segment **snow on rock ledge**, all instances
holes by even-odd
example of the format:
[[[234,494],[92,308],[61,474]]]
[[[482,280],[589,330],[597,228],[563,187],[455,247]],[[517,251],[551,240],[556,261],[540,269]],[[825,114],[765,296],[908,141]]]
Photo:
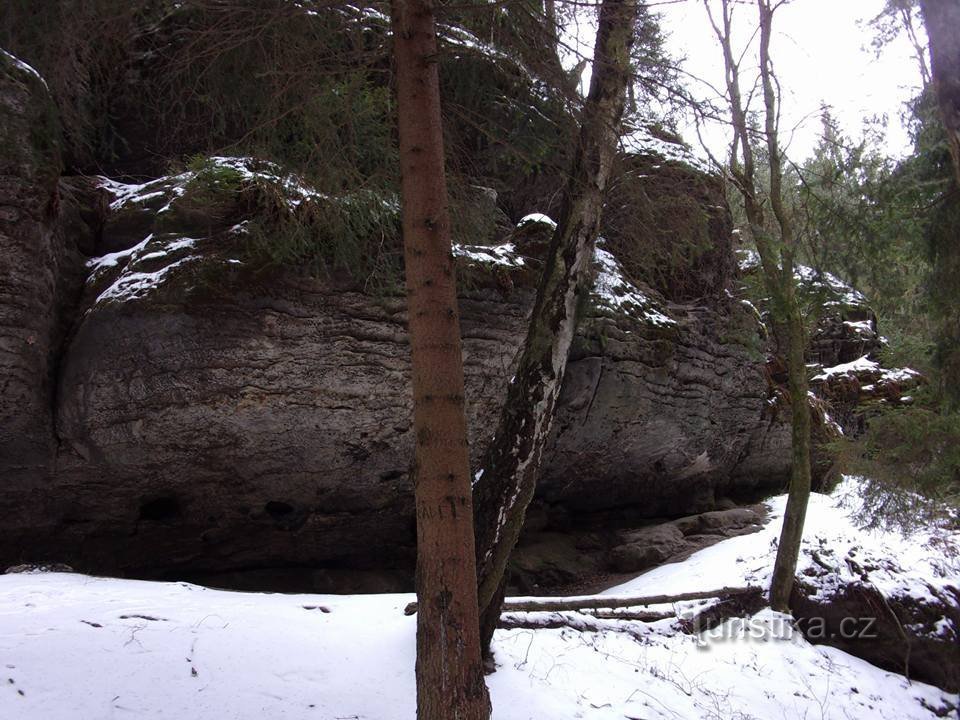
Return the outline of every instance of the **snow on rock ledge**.
[[[675,326],[677,322],[661,311],[651,297],[637,288],[626,275],[619,261],[608,251],[598,246],[594,254],[596,274],[591,298],[597,307],[603,307],[632,316],[654,326]]]
[[[926,380],[918,371],[908,368],[883,368],[878,361],[870,359],[869,355],[864,355],[856,360],[831,367],[825,368],[811,378],[811,386],[822,396],[834,402],[841,402],[848,405],[854,405],[872,400],[897,404],[910,402],[910,397],[903,394],[917,387]]]

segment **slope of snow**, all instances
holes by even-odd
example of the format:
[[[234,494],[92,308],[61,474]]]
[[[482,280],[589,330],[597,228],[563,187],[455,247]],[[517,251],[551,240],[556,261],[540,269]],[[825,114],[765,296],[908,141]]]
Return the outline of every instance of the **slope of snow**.
[[[187,584],[125,581],[66,574],[29,574],[0,576],[0,669],[3,675],[0,716],[6,720],[99,720],[103,718],[142,717],[177,719],[344,718],[388,720],[414,717],[414,619],[401,611],[412,595],[320,596],[229,593]],[[583,632],[570,629],[499,631],[495,642],[499,671],[488,678],[497,720],[747,717],[764,718],[824,717],[933,718],[920,702],[939,708],[947,698],[936,689],[879,670],[839,651],[809,645],[801,637],[750,639],[700,646],[694,637],[634,623],[634,634],[616,631],[621,622],[608,621],[609,630]],[[765,610],[752,623],[777,627],[776,616]]]
[[[99,720],[109,718],[168,718],[172,720],[290,718],[402,720],[415,717],[414,678],[415,618],[402,614],[411,595],[326,596],[231,593],[183,583],[153,583],[53,573],[0,575],[0,717],[4,720]],[[887,718],[894,720],[936,717],[929,708],[942,708],[952,699],[937,689],[878,669],[836,649],[810,645],[779,615],[765,609],[745,623],[734,619],[724,626],[725,641],[710,641],[678,632],[672,619],[646,624],[621,620],[597,620],[570,613],[564,614],[581,628],[499,630],[494,641],[499,670],[488,678],[496,720],[587,720],[737,718]],[[609,592],[613,594],[683,591],[767,580],[770,544],[779,529],[775,521],[759,534],[730,539],[694,555],[688,561],[659,568]],[[811,509],[808,548],[822,535],[843,540],[853,529],[845,510],[834,499],[815,496]],[[919,540],[896,540],[883,534],[870,543],[873,549],[904,553],[904,561],[929,580],[936,573]],[[782,511],[782,497],[772,503],[775,515]]]
[[[936,528],[906,536],[893,530],[860,528],[851,516],[858,502],[860,479],[849,477],[831,495],[813,493],[809,502],[797,572],[807,583],[816,584],[818,594],[828,598],[839,584],[857,582],[854,566],[869,567],[869,582],[887,597],[906,596],[932,600],[931,594],[949,597],[948,588],[960,582],[960,540],[956,533]],[[696,553],[684,562],[658,567],[633,580],[608,590],[613,595],[673,594],[729,586],[753,586],[768,587],[786,500],[785,494],[768,500],[771,520],[760,532],[730,539]],[[826,562],[832,565],[830,573],[824,574],[822,565]]]

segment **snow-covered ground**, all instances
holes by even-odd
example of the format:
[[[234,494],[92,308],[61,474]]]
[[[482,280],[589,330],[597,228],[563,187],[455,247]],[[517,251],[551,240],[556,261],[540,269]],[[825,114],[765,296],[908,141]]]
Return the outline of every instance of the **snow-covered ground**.
[[[326,596],[232,593],[181,583],[150,583],[56,573],[0,575],[0,720],[97,720],[111,718],[230,719],[292,718],[397,720],[414,717],[414,618],[402,615],[410,595]],[[771,611],[761,611],[739,632],[734,620],[726,626],[726,638],[707,639],[678,632],[672,619],[651,623],[592,619],[569,613],[565,616],[588,630],[568,628],[500,630],[495,639],[499,670],[488,678],[497,720],[589,720],[844,718],[929,718],[953,698],[936,689],[883,671],[836,649],[811,646]],[[763,532],[724,541],[680,563],[661,567],[609,592],[613,595],[636,595],[765,583],[784,498],[772,500],[772,522]],[[808,550],[822,541],[857,542],[876,553],[896,552],[923,582],[941,582],[943,567],[923,553],[924,538],[908,540],[880,532],[867,536],[854,528],[838,500],[816,495],[810,507]],[[889,579],[902,584],[913,581],[910,576]]]

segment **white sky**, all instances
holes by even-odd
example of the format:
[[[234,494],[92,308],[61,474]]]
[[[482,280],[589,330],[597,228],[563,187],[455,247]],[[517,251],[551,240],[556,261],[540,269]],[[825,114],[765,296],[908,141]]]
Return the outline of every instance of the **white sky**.
[[[803,159],[815,146],[820,129],[819,108],[824,102],[832,106],[834,114],[847,134],[858,137],[863,118],[878,114],[888,115],[888,153],[895,155],[909,151],[909,139],[900,122],[901,104],[912,95],[920,83],[920,74],[909,43],[902,37],[887,47],[882,57],[876,58],[871,46],[872,30],[864,24],[879,13],[884,0],[793,0],[790,4],[779,9],[774,17],[774,36],[770,52],[783,89],[783,143],[788,143],[791,128],[800,125],[790,141],[788,154],[796,160]],[[651,3],[661,15],[669,50],[675,57],[686,57],[684,69],[720,88],[723,84],[722,55],[701,0],[686,0],[670,3],[655,1]],[[737,9],[745,41],[756,26],[756,8],[751,1]],[[724,153],[725,129],[714,128],[707,141],[715,152]],[[681,129],[688,142],[697,147],[697,136],[691,127]],[[701,97],[711,92],[702,85],[698,90],[690,80],[687,85]],[[743,63],[755,72],[756,60]],[[715,16],[719,17],[719,0],[710,0],[718,7]]]

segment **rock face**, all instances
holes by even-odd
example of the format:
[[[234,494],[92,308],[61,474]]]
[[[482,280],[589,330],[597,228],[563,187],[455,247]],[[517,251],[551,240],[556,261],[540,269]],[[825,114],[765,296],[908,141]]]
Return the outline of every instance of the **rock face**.
[[[100,178],[59,178],[58,149],[33,130],[51,112],[41,79],[4,55],[4,126],[18,142],[0,188],[5,248],[18,261],[7,266],[0,311],[5,316],[0,467],[6,484],[0,496],[0,564],[61,561],[85,571],[213,578],[236,584],[241,573],[276,578],[300,572],[320,589],[344,572],[365,573],[364,586],[391,586],[412,566],[415,535],[408,467],[411,454],[408,350],[403,297],[363,292],[354,281],[267,266],[250,250],[290,225],[270,225],[262,198],[271,197],[270,212],[299,217],[320,195],[271,164],[236,158],[214,159],[202,167],[135,186]],[[597,249],[595,290],[585,298],[533,515],[546,533],[592,524],[620,528],[708,511],[780,488],[787,477],[787,437],[777,416],[760,324],[754,311],[720,289],[726,270],[705,280],[710,300],[672,302],[640,283],[612,244]],[[472,205],[489,204],[489,230],[502,244],[456,247],[462,284],[461,308],[472,452],[478,458],[495,427],[550,233],[549,223],[536,216],[512,230],[505,228],[490,194],[478,191]],[[709,202],[711,183],[697,183],[698,201]],[[721,224],[717,250],[727,252],[726,224]],[[695,225],[700,234],[720,222],[715,218]]]
[[[0,178],[0,385],[0,480],[5,532],[17,536],[23,533],[50,534],[52,522],[42,509],[57,450],[53,419],[57,398],[56,379],[70,309],[82,284],[83,263],[72,238],[62,231],[61,218],[71,216],[72,208],[58,186],[60,167],[57,118],[43,81],[28,65],[0,50]]]
[[[767,508],[762,504],[749,507],[736,507],[688,516],[669,521],[647,521],[641,528],[624,530],[612,529],[602,516],[596,519],[601,521],[586,526],[565,528],[562,532],[537,528],[537,521],[529,522],[511,559],[512,567],[509,592],[513,594],[538,594],[547,591],[564,595],[591,594],[635,577],[642,572],[660,565],[683,561],[696,552],[728,538],[760,531],[767,515]]]
[[[587,312],[573,351],[555,421],[556,441],[540,485],[543,500],[586,512],[631,507],[643,518],[682,515],[714,509],[719,498],[745,489],[729,485],[728,479],[742,461],[746,446],[762,421],[768,391],[753,319],[734,307],[726,315],[702,307],[673,305],[670,309],[675,324],[643,328],[611,313]],[[776,473],[760,479],[768,489],[777,485],[783,475]]]
[[[55,212],[59,163],[55,114],[40,78],[13,56],[0,52],[0,141],[5,149],[0,157],[0,253],[4,259],[0,269],[0,416],[0,444],[6,457],[19,457],[24,467],[43,469],[53,443],[52,417],[53,391],[52,377],[59,326],[57,310],[63,250],[56,235]]]
[[[407,344],[403,298],[370,295],[339,279],[313,280],[299,273],[259,268],[244,251],[251,194],[266,173],[248,161],[220,161],[236,183],[213,196],[192,172],[135,187],[102,179],[100,191],[73,179],[61,184],[88,206],[60,219],[93,254],[68,343],[59,357],[58,385],[43,407],[55,410],[55,434],[41,455],[52,469],[44,478],[44,492],[20,503],[23,527],[1,529],[6,564],[56,559],[86,570],[135,574],[218,574],[265,568],[315,567],[363,569],[410,568],[414,552],[414,521],[407,469],[411,450]],[[627,519],[682,515],[714,509],[718,497],[738,491],[728,482],[765,407],[767,392],[754,319],[734,302],[716,308],[668,304],[630,280],[613,254],[600,250],[596,291],[586,303],[543,480],[540,504],[550,524],[587,512]],[[495,426],[514,355],[523,337],[547,227],[527,224],[500,246],[458,248],[465,290],[461,302],[471,443],[476,458]],[[309,201],[309,189],[281,182],[293,205]],[[21,454],[11,448],[1,459],[7,468]],[[50,296],[45,311],[56,316],[57,304]],[[18,493],[0,496],[4,509]]]

